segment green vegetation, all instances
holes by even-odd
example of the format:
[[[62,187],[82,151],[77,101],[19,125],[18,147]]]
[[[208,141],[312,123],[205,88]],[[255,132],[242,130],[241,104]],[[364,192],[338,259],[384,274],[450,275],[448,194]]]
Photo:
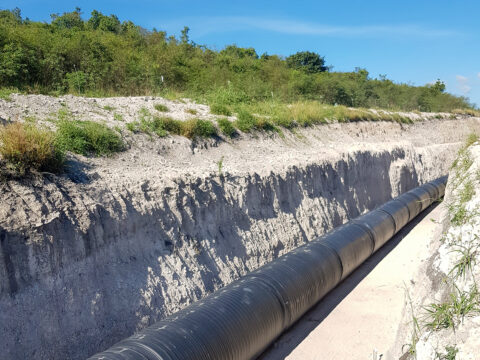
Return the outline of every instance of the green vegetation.
[[[190,139],[197,137],[212,137],[217,134],[217,130],[211,121],[207,120],[197,119],[192,119],[182,122],[181,135],[182,135]]]
[[[92,155],[96,156],[107,155],[124,150],[124,144],[120,136],[106,125],[90,121],[66,120],[61,119],[56,123],[57,127],[57,143],[60,148],[65,151],[69,151],[84,155]]]
[[[479,294],[476,287],[468,291],[460,291],[456,286],[453,292],[451,292],[449,300],[438,304],[434,303],[429,305],[425,308],[427,315],[425,319],[425,324],[426,328],[435,331],[448,328],[454,328],[458,323],[462,322],[465,317],[479,311]]]
[[[210,110],[212,114],[228,116],[231,116],[232,114],[231,110],[225,105],[221,104],[211,104],[210,106]]]
[[[223,155],[217,163],[218,171],[219,175],[223,174],[222,173],[223,167],[223,163],[224,157]]]
[[[102,108],[107,111],[111,111],[115,110],[115,108],[111,106],[107,105]]]
[[[451,176],[451,183],[454,188],[458,188],[462,186],[457,198],[452,203],[448,204],[448,209],[452,225],[459,226],[465,223],[473,216],[477,215],[477,212],[467,211],[465,206],[468,201],[470,201],[475,193],[475,187],[472,180],[467,180],[468,172],[473,163],[469,150],[469,147],[478,141],[478,136],[473,133],[468,136],[464,145],[459,151],[457,157],[450,168],[455,171],[455,176]]]
[[[367,70],[358,68],[351,72],[334,72],[326,65],[324,57],[312,52],[304,51],[286,57],[264,54],[259,56],[253,48],[242,48],[232,45],[216,51],[190,41],[188,34],[189,29],[185,27],[180,38],[168,35],[162,31],[144,29],[129,21],[121,21],[114,15],[107,16],[94,9],[87,20],[79,8],[71,12],[53,15],[49,23],[33,21],[22,17],[19,9],[0,11],[0,88],[16,89],[20,91],[53,94],[69,93],[102,96],[155,94],[178,100],[186,96],[212,105],[212,112],[226,115],[240,104],[252,105],[258,102],[273,101],[280,103],[294,103],[308,101],[349,107],[378,108],[393,110],[449,111],[470,112],[472,107],[466,98],[454,96],[447,93],[443,82],[418,87],[405,84],[397,84],[383,76],[371,78]],[[310,121],[308,116],[298,121],[305,123]]]
[[[169,110],[167,106],[162,104],[155,104],[154,106],[155,110],[156,110],[160,112],[168,112]]]
[[[141,117],[140,121],[132,122],[127,124],[127,129],[135,133],[139,132],[149,134],[155,134],[160,137],[163,137],[172,134],[184,136],[190,139],[197,137],[211,137],[217,135],[217,130],[211,121],[199,119],[192,119],[185,121],[176,120],[168,117],[161,117],[152,116],[148,117]]]
[[[441,360],[455,360],[456,358],[456,356],[459,350],[455,347],[457,346],[446,346],[445,349],[446,353],[442,354],[437,352],[436,355],[436,359]]]
[[[195,115],[198,113],[197,110],[193,109],[189,109],[191,108],[185,110],[185,111],[190,114]]]
[[[236,130],[234,126],[231,121],[230,121],[226,118],[221,118],[217,120],[217,123],[222,133],[230,138],[234,136],[236,132]]]
[[[64,152],[57,146],[56,141],[55,133],[47,129],[40,128],[32,124],[13,123],[0,127],[0,153],[3,159],[10,168],[21,175],[33,171],[45,171],[55,173],[61,171],[64,161]]]
[[[123,120],[123,115],[119,113],[114,113],[114,120],[119,121],[123,121],[124,119]]]
[[[12,93],[19,92],[17,89],[4,87],[2,88],[0,88],[0,99],[2,99],[6,101],[10,101],[11,100],[10,96]]]
[[[460,258],[455,265],[451,270],[449,274],[453,274],[455,278],[461,277],[465,278],[467,271],[471,272],[473,267],[476,263],[476,259],[480,245],[480,244],[471,244],[467,246],[459,244],[455,244],[456,248],[450,252],[455,252],[461,255]],[[478,240],[478,237],[475,238]]]

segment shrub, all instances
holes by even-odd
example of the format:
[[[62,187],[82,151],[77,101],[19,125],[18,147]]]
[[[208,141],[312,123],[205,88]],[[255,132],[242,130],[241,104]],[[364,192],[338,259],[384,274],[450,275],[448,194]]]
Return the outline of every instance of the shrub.
[[[77,71],[65,74],[65,82],[67,83],[68,87],[68,88],[71,92],[76,93],[83,94],[85,91],[87,87],[88,80],[88,76],[82,71]]]
[[[334,107],[326,106],[316,102],[299,102],[293,104],[289,107],[289,111],[291,116],[299,125],[304,126],[311,126],[315,124],[321,123],[325,123],[327,118],[331,119],[336,117],[336,115],[338,116],[335,112]]]
[[[195,137],[211,137],[217,134],[217,130],[211,121],[199,119],[192,119],[185,121],[176,120],[168,117],[154,117],[150,119],[146,118],[141,118],[140,122],[135,122],[127,124],[127,129],[133,132],[141,132],[149,134],[154,133],[159,136],[163,137],[169,134],[181,135],[191,139]]]
[[[57,146],[55,135],[52,131],[39,128],[32,124],[13,123],[0,128],[0,153],[5,161],[15,170],[22,174],[30,170],[46,171],[55,173],[61,171],[65,159],[63,151]]]
[[[127,123],[126,126],[127,129],[132,132],[137,132],[137,127],[135,126],[139,123],[135,122],[129,122],[131,123]]]
[[[0,99],[2,99],[6,101],[11,101],[11,94],[14,93],[19,92],[18,89],[12,88],[0,88]]]
[[[160,112],[168,112],[169,110],[169,109],[166,105],[160,104],[155,104],[154,106],[155,110],[159,111]]]
[[[197,137],[211,137],[217,135],[217,130],[211,121],[207,120],[197,119],[193,119],[182,122],[181,135],[182,135],[190,139]]]
[[[233,137],[236,132],[236,130],[234,126],[231,121],[230,121],[226,118],[221,118],[217,120],[218,125],[222,133],[229,137]]]
[[[229,108],[225,105],[221,104],[213,104],[211,105],[210,106],[210,112],[213,114],[219,115],[230,116],[232,115],[232,113]]]
[[[466,140],[465,147],[467,148],[473,144],[478,141],[478,135],[474,133],[470,133],[467,138]]]
[[[57,130],[58,142],[62,149],[85,155],[95,155],[93,156],[107,155],[124,150],[124,144],[120,136],[106,125],[90,121],[66,120],[61,120],[57,122]]]
[[[243,132],[249,132],[256,127],[257,121],[257,119],[251,114],[247,111],[243,109],[238,110],[237,119],[235,122],[236,127]]]

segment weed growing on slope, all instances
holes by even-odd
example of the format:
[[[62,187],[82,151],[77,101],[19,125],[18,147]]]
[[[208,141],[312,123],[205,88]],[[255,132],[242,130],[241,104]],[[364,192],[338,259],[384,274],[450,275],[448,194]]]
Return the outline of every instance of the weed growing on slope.
[[[102,108],[107,111],[111,111],[115,110],[115,107],[107,105]]]
[[[207,138],[217,135],[217,130],[211,121],[207,120],[197,119],[191,119],[181,123],[181,135],[182,135],[190,139],[197,137],[203,137]]]
[[[119,121],[123,121],[124,119],[122,114],[118,113],[114,113],[114,117],[113,115],[114,120]]]
[[[61,171],[65,158],[64,151],[57,146],[55,134],[50,130],[39,128],[32,124],[12,123],[0,128],[0,153],[10,168],[22,175],[31,170],[52,172],[55,173]]]
[[[236,130],[234,126],[231,121],[230,121],[226,118],[221,118],[217,120],[217,123],[222,133],[230,138],[234,136],[236,132]]]
[[[454,278],[462,277],[465,278],[467,271],[472,272],[472,268],[476,263],[476,258],[478,254],[479,244],[470,244],[469,246],[461,245],[454,245],[458,248],[453,249],[451,252],[460,254],[460,258],[451,270],[448,275],[453,274]],[[478,239],[477,235],[476,237],[477,241]]]
[[[412,331],[410,343],[406,344],[402,347],[402,352],[405,346],[407,346],[408,348],[407,352],[411,355],[415,355],[416,351],[416,346],[418,342],[419,338],[419,335],[421,331],[420,327],[419,322],[416,316],[413,308],[413,304],[408,290],[405,285],[405,289],[410,307],[412,316],[413,331]]]
[[[210,107],[210,112],[213,114],[219,115],[230,116],[233,114],[227,105],[219,104],[211,104]]]
[[[197,110],[189,108],[190,109],[186,109],[185,111],[190,114],[195,115],[198,113]]]
[[[169,110],[169,109],[166,105],[160,104],[155,104],[154,106],[155,110],[159,111],[160,112],[168,112]]]
[[[7,88],[3,87],[5,88],[0,88],[0,99],[2,99],[6,101],[11,101],[11,94],[20,92],[17,90],[19,89],[11,88]]]
[[[425,323],[425,327],[430,330],[436,331],[449,328],[455,329],[456,325],[464,320],[465,317],[479,311],[479,295],[478,291],[475,287],[469,291],[461,291],[456,286],[450,294],[449,300],[440,304],[433,303],[425,307],[426,312]]]
[[[257,121],[255,117],[250,113],[247,111],[243,109],[242,109],[238,111],[237,115],[237,119],[235,122],[236,127],[243,132],[249,132],[255,128],[256,126]]]
[[[224,156],[223,155],[217,163],[218,171],[219,175],[223,174],[222,173],[223,165]]]
[[[56,123],[57,127],[57,142],[61,149],[84,155],[95,155],[93,156],[109,155],[123,150],[125,146],[120,136],[114,131],[105,125],[91,121],[67,120],[60,120]]]
[[[446,353],[443,354],[436,352],[436,360],[455,360],[456,358],[456,356],[459,350],[458,349],[456,346],[446,346],[445,349]]]
[[[127,124],[127,129],[135,133],[143,132],[141,133],[151,134],[153,133],[160,137],[168,136],[168,134],[185,136],[190,139],[197,137],[214,137],[217,133],[217,129],[210,120],[192,119],[185,121],[176,120],[168,117],[154,117],[148,118],[142,117],[140,121],[132,122]]]

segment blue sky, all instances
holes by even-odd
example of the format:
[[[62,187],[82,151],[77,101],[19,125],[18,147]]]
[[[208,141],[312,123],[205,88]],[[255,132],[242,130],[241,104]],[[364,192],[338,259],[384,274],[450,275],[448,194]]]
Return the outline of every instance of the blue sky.
[[[468,97],[480,107],[480,27],[478,19],[480,12],[480,2],[471,0],[363,1],[352,0],[320,1],[257,1],[246,0],[235,2],[222,1],[152,0],[96,0],[60,1],[16,0],[1,0],[0,7],[10,9],[18,6],[22,11],[22,15],[35,20],[49,21],[51,13],[71,11],[78,5],[87,19],[92,10],[96,9],[107,15],[115,14],[122,20],[130,20],[148,29],[156,28],[178,36],[184,25],[190,26],[190,38],[197,43],[218,49],[233,43],[243,47],[253,47],[260,53],[287,55],[304,50],[314,51],[324,56],[328,65],[333,65],[335,71],[350,71],[357,67],[365,67],[373,78],[385,73],[393,81],[421,85],[432,82],[439,78],[447,84],[447,91]]]

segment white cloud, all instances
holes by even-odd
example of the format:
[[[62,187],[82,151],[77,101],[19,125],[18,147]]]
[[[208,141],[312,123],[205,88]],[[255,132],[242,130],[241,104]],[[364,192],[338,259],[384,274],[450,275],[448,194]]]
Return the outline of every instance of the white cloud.
[[[434,37],[448,37],[462,35],[458,32],[453,30],[428,28],[417,25],[408,24],[398,25],[370,25],[348,26],[337,26],[325,24],[313,23],[284,19],[253,17],[230,16],[232,17],[194,17],[177,20],[173,23],[163,23],[177,28],[182,26],[187,23],[197,36],[201,36],[218,32],[253,29],[257,29],[287,34],[300,35],[345,36],[350,37],[382,37],[395,35],[400,36],[429,38]]]
[[[467,77],[460,75],[456,75],[457,84],[457,88],[465,95],[469,93],[471,89],[471,87],[469,84],[469,80]]]

